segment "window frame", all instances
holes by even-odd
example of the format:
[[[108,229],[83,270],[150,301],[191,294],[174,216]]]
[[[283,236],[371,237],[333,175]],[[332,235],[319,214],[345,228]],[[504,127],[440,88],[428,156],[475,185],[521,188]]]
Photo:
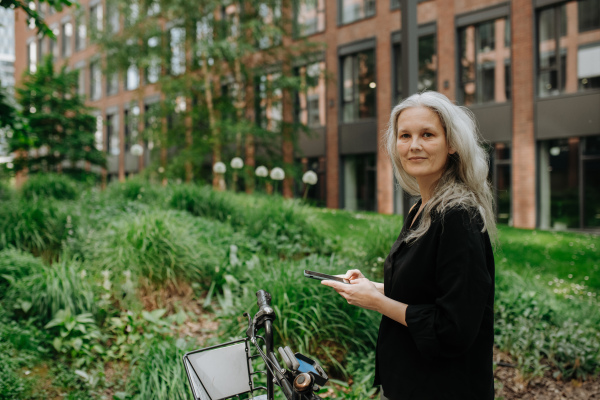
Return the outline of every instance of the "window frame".
[[[377,0],[363,0],[363,7],[366,8],[367,6],[367,2],[373,2],[373,11],[370,16],[365,10],[365,15],[361,18],[355,19],[351,21],[343,22],[343,0],[336,0],[337,9],[337,23],[338,27],[349,25],[369,18],[376,17],[377,13]]]

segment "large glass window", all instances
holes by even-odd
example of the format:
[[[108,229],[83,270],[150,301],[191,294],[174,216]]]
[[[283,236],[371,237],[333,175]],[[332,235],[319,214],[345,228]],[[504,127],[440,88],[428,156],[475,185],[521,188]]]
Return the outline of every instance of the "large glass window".
[[[325,31],[325,0],[299,0],[295,2],[294,16],[295,18],[296,34],[299,36],[306,36]]]
[[[418,91],[429,90],[437,90],[437,65],[436,42],[436,36],[433,34],[419,37],[418,44],[419,63],[418,68]],[[402,84],[402,65],[401,44],[394,44],[393,50],[394,62],[394,79],[395,83],[394,92],[394,96],[396,103],[400,102],[403,97]]]
[[[365,154],[363,155],[351,155],[343,157],[343,191],[344,209],[349,210],[365,210],[374,211],[376,207],[376,159],[375,154]]]
[[[112,72],[107,75],[106,96],[110,96],[114,95],[118,93],[118,87],[119,81],[117,72]]]
[[[102,75],[99,61],[94,61],[89,64],[90,78],[90,100],[94,101],[100,99],[102,95]]]
[[[345,56],[341,58],[342,74],[340,81],[342,85],[342,122],[346,123],[356,121],[362,119],[375,118],[376,114],[376,91],[375,68],[375,54],[374,50],[368,50]]]
[[[297,121],[311,128],[315,128],[325,126],[325,81],[324,76],[325,66],[325,62],[317,62],[296,69],[298,74],[302,80],[302,90],[299,91],[297,97]]]
[[[583,184],[583,228],[596,228],[600,227],[600,136],[588,137],[582,139]]]
[[[459,28],[460,52],[459,93],[461,102],[466,105],[494,102],[505,102],[510,99],[510,25],[507,18],[501,18],[494,20],[474,25]]]
[[[160,59],[157,53],[159,41],[158,37],[153,37],[148,39],[148,46],[151,54],[149,64],[146,69],[145,74],[146,82],[151,84],[157,82],[159,78],[161,70],[160,65]]]
[[[491,170],[492,173],[493,185],[495,192],[497,222],[512,225],[511,210],[512,187],[511,168],[511,149],[510,144],[504,143],[496,143],[492,149],[492,158],[493,166]]]
[[[86,44],[87,31],[87,27],[86,25],[83,17],[80,17],[78,20],[76,36],[75,37],[75,49],[76,51],[80,51],[84,49]]]
[[[185,45],[185,29],[178,27],[170,29],[170,45],[171,53],[170,66],[170,70],[172,75],[179,75],[185,72],[186,68]]]
[[[261,75],[257,80],[257,89],[255,98],[256,110],[256,115],[259,126],[272,132],[278,132],[282,119],[282,92],[279,81],[281,76],[281,73],[270,73],[272,74]]]
[[[70,57],[72,53],[73,26],[71,22],[66,22],[61,25],[61,41],[62,39],[61,48],[62,56],[63,58]]]
[[[130,110],[125,110],[125,141],[124,145],[125,149],[125,153],[129,152],[132,145],[138,143],[138,127],[140,110],[138,106],[134,105]]]
[[[37,70],[37,58],[38,52],[37,47],[37,43],[36,41],[32,41],[27,45],[28,49],[27,51],[28,59],[28,71],[31,73],[35,73]]]
[[[118,114],[107,115],[106,128],[106,147],[107,151],[110,155],[117,156],[120,152],[119,129],[119,121]]]
[[[600,0],[571,1],[539,10],[537,14],[537,56],[538,60],[537,81],[537,92],[539,97],[544,97],[561,94],[600,88],[600,17]]]
[[[266,49],[273,46],[279,45],[281,42],[281,34],[277,28],[281,23],[281,5],[278,1],[269,5],[262,3],[259,5],[258,12],[260,18],[264,26],[271,27],[270,29],[265,29],[261,36],[258,39],[258,47],[261,49]],[[233,23],[232,27],[235,29],[234,36],[238,28]]]
[[[375,0],[338,0],[338,5],[340,12],[340,20],[341,24],[346,24],[375,15]]]
[[[137,66],[136,65],[132,65],[127,69],[125,79],[125,89],[128,90],[134,90],[138,88],[140,83],[139,70]]]
[[[92,35],[92,39],[96,35],[103,30],[103,11],[102,4],[100,3],[95,5],[90,8],[90,28]]]
[[[77,92],[80,96],[84,97],[86,96],[85,75],[85,71],[81,68],[79,69],[78,70],[78,81]]]

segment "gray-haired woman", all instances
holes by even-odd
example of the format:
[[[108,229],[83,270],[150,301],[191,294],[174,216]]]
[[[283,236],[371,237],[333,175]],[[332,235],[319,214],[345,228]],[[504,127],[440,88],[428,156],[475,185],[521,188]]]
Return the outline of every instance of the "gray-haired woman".
[[[382,397],[394,400],[448,400],[453,399],[494,400],[492,363],[493,337],[494,263],[490,235],[493,239],[496,233],[491,190],[487,181],[488,158],[470,111],[454,104],[441,94],[429,91],[411,96],[393,109],[386,137],[387,147],[398,182],[406,192],[421,197],[405,219],[403,228],[384,263],[384,283],[368,281],[359,270],[349,270],[345,276],[351,284],[322,280],[323,285],[331,286],[351,304],[381,313],[382,317],[377,344],[375,384],[383,387]]]

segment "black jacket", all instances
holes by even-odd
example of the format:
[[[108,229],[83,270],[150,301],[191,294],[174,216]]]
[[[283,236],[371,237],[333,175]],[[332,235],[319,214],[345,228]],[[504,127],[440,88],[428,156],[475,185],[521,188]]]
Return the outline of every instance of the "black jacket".
[[[418,225],[421,217],[409,228],[419,207],[420,201],[406,219],[398,240],[394,244],[384,264],[384,288],[386,297],[408,304],[406,315],[407,327],[387,317],[382,317],[377,344],[375,385],[382,385],[385,396],[392,400],[494,400],[492,363],[493,341],[494,262],[489,235],[481,232],[482,224],[480,214],[457,208],[443,214],[432,213],[432,223],[426,234],[409,245],[403,240],[407,233]]]

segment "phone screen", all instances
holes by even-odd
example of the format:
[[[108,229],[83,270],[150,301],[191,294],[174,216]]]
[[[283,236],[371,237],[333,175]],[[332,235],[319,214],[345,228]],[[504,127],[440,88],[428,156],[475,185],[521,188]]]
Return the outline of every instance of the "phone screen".
[[[320,280],[332,280],[343,283],[349,283],[346,279],[336,276],[326,274],[318,272],[308,270],[304,270],[304,276],[306,277],[315,279]]]

